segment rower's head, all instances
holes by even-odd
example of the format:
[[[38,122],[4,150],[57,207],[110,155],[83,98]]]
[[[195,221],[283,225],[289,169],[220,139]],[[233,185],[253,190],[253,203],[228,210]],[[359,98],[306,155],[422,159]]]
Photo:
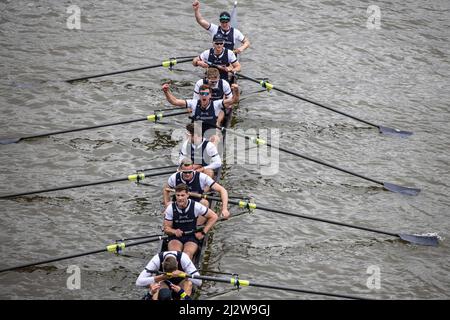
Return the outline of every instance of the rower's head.
[[[202,107],[206,108],[209,104],[211,98],[212,92],[211,86],[204,84],[201,86],[200,87],[199,92],[201,104],[201,108]]]
[[[221,12],[219,16],[220,25],[222,30],[227,31],[229,30],[231,26],[230,25],[231,16],[228,12],[224,11],[225,12]]]
[[[220,73],[218,69],[214,67],[209,67],[206,72],[206,76],[207,82],[210,86],[211,87],[215,87],[218,82],[219,82],[220,78]]]
[[[213,36],[213,47],[216,54],[220,54],[223,51],[225,43],[225,39],[223,35],[219,33]]]
[[[175,187],[176,205],[184,209],[187,205],[187,204],[189,196],[189,189],[187,185],[183,183],[179,184]]]
[[[192,180],[194,176],[195,171],[194,169],[194,165],[191,159],[187,158],[184,158],[181,163],[179,167],[179,172],[181,172],[182,177],[184,181],[188,181],[188,182]]]
[[[176,257],[172,254],[167,254],[164,259],[162,263],[162,266],[163,272],[168,272],[170,273],[176,271],[178,267],[178,263]]]
[[[202,126],[195,123],[190,123],[186,125],[187,135],[189,136],[190,142],[196,144],[200,143],[203,139],[202,132]]]

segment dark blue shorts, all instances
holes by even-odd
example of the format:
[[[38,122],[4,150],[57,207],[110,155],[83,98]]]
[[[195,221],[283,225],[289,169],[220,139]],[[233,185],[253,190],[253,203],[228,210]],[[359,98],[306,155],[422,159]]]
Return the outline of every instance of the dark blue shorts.
[[[189,234],[191,235],[184,235],[181,237],[171,236],[168,238],[168,242],[170,242],[172,240],[176,240],[180,241],[183,245],[188,242],[193,242],[198,245],[199,245],[200,242],[199,241],[195,236],[194,234]]]

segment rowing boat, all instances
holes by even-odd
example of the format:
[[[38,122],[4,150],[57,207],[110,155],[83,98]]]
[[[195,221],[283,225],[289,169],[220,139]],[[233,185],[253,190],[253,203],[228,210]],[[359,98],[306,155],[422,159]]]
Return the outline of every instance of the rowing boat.
[[[201,270],[201,267],[206,264],[206,251],[211,239],[210,233],[207,233],[203,239],[199,243],[199,247],[193,258],[193,262],[197,269],[197,270]],[[233,8],[231,12],[231,23],[232,27],[237,27],[237,2],[235,2]],[[225,115],[222,126],[228,129],[231,125],[232,117],[232,111],[228,112],[225,112]],[[221,156],[224,160],[226,152],[226,130],[223,130],[222,135],[222,152]],[[159,253],[163,252],[168,251],[168,239],[163,239],[165,240],[161,240],[158,249]],[[215,171],[214,174],[214,180],[220,184],[222,172],[223,165]],[[211,200],[208,207],[214,211],[217,204],[217,200]],[[199,293],[195,289],[197,288],[193,287],[193,290],[191,296],[194,299],[198,298]]]

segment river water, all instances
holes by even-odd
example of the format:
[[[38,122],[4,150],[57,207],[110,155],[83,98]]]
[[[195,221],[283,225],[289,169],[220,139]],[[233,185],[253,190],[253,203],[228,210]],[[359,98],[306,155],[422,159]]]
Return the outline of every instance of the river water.
[[[437,233],[440,237],[439,247],[416,246],[387,236],[261,211],[241,215],[216,226],[204,269],[239,274],[240,278],[263,283],[380,299],[449,299],[449,228],[450,134],[448,129],[450,102],[448,83],[450,75],[450,3],[446,1],[282,1],[252,0],[239,3],[239,27],[249,38],[252,46],[241,56],[242,74],[257,78],[269,78],[274,85],[374,123],[415,132],[408,139],[378,134],[377,129],[275,91],[260,93],[257,83],[240,81],[243,100],[235,111],[233,128],[247,133],[264,129],[278,130],[280,145],[379,180],[423,189],[415,198],[383,190],[379,185],[281,152],[273,176],[259,167],[227,159],[223,183],[232,195],[253,197],[258,205],[399,233]],[[71,85],[62,80],[81,76],[156,64],[170,57],[195,55],[211,46],[207,33],[195,21],[190,1],[7,1],[0,2],[0,73],[0,137],[11,137],[145,117],[155,109],[168,107],[159,86],[171,78],[176,96],[187,99],[202,72],[188,64],[180,64],[174,72],[161,68],[107,77]],[[158,233],[162,219],[161,188],[167,176],[151,178],[144,187],[125,182],[47,193],[0,201],[0,268],[44,259],[102,248],[116,239]],[[167,124],[137,123],[35,139],[0,146],[0,195],[126,176],[136,170],[167,165],[178,142],[172,138],[174,129],[184,126],[185,116],[167,119]],[[0,274],[0,299],[139,299],[144,292],[133,285],[141,270],[158,249],[156,243],[127,249],[124,257],[103,253]],[[238,291],[223,283],[205,283],[200,292],[200,299],[318,299],[322,296],[247,287]],[[210,1],[200,7],[205,18],[216,23],[219,12],[231,8],[231,1]],[[81,11],[80,29],[68,29],[69,5],[77,5]],[[81,289],[68,290],[70,264],[81,269]],[[378,11],[368,10],[370,4],[379,7],[380,20],[369,18]],[[232,215],[243,210],[231,206]]]

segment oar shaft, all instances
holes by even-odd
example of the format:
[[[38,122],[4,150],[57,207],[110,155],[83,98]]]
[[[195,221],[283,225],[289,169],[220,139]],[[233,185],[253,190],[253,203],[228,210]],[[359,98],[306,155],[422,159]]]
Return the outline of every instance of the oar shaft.
[[[73,132],[77,132],[87,130],[100,128],[119,125],[127,124],[137,122],[145,121],[149,121],[148,117],[143,118],[133,119],[118,122],[102,124],[91,126],[72,129],[70,129],[58,131],[27,136],[21,137],[21,139],[25,139],[36,138],[46,136],[56,135],[61,134]],[[188,113],[187,109],[186,111],[182,111],[169,114],[163,115],[164,118],[169,117],[176,116]]]
[[[323,161],[318,159],[313,158],[309,156],[280,147],[278,147],[278,150],[282,151],[289,154],[314,162],[337,170],[343,172],[347,173],[354,176],[373,182],[377,184],[383,185],[383,182],[374,179],[343,168],[341,168],[332,164]],[[272,147],[274,147],[269,143],[267,143],[267,146]]]
[[[68,80],[65,81],[69,82],[73,82],[90,79],[119,74],[130,72],[140,71],[142,70],[154,68],[163,67],[163,63],[159,63],[159,64],[129,69],[125,70],[117,71],[106,73],[89,76],[82,77]],[[188,57],[184,57],[187,59],[176,61],[176,64],[192,61],[192,58]]]
[[[326,223],[331,224],[357,229],[372,232],[382,234],[398,237],[398,234],[386,231],[369,228],[355,225],[348,224],[336,221],[325,219],[315,217],[311,216],[293,213],[260,206],[257,206],[257,209],[275,213],[302,218]]]
[[[24,264],[8,268],[0,269],[0,273],[4,272],[23,268],[27,267],[40,265],[49,263],[59,261],[90,255],[104,252],[108,252],[108,248],[103,247],[103,248],[91,251],[58,257],[41,261]],[[169,236],[161,236],[157,238],[139,241],[128,244],[126,243],[124,247],[131,247],[152,242],[159,241],[168,237]]]
[[[358,121],[362,122],[371,126],[379,128],[379,127],[380,126],[370,122],[351,115],[333,108],[320,103],[310,99],[306,98],[300,96],[279,88],[274,86],[272,89],[283,93],[296,98],[310,103],[329,110],[334,112],[351,118]],[[256,83],[260,84],[261,81],[259,81],[255,79],[241,74],[237,74],[242,78],[247,79]]]
[[[255,208],[265,211],[291,216],[322,222],[356,229],[372,232],[398,237],[398,234],[386,231],[369,228],[340,222],[326,219],[319,218],[311,216],[298,214],[280,210],[269,208],[264,207],[259,205]],[[208,199],[217,201],[221,201],[221,198],[217,197],[202,195],[194,193],[190,193],[190,195],[195,197]],[[241,205],[241,202],[228,199],[228,203],[237,205]]]
[[[320,164],[324,165],[342,172],[344,172],[357,177],[373,182],[377,184],[384,185],[384,183],[380,181],[365,176],[340,167],[334,165],[312,157],[305,155],[280,147],[276,147],[270,144],[271,143],[264,142],[267,146],[271,147],[292,155]],[[227,131],[229,131],[234,134],[242,137],[250,141],[254,142],[252,137],[233,131],[231,131],[228,129],[224,127],[220,127],[216,126],[216,128]]]
[[[291,291],[292,292],[304,293],[318,295],[328,296],[342,298],[353,299],[357,299],[359,300],[364,299],[368,299],[366,298],[358,297],[349,295],[329,293],[309,290],[298,288],[289,287],[283,286],[278,286],[266,284],[257,283],[245,280],[241,280],[237,279],[239,281],[245,281],[247,286],[251,286],[271,289]],[[221,278],[205,276],[186,275],[186,277],[195,279],[199,279],[207,281],[222,282],[220,283],[234,284],[234,278]]]
[[[27,136],[20,138],[23,139],[37,138],[39,137],[57,135],[66,133],[75,132],[93,129],[111,126],[126,124],[136,122],[142,121],[146,121],[148,119],[146,118],[138,118],[140,119],[135,119],[118,122],[102,124],[93,126],[84,127],[64,130],[51,132]]]
[[[108,180],[103,180],[94,182],[90,182],[81,184],[76,184],[67,186],[51,188],[39,190],[25,192],[14,194],[8,195],[4,195],[0,196],[0,199],[4,199],[22,196],[34,194],[43,193],[62,190],[78,188],[103,184],[125,181],[129,180],[129,177],[120,178]],[[145,178],[164,175],[172,174],[173,170],[167,171],[149,174],[145,174]]]

